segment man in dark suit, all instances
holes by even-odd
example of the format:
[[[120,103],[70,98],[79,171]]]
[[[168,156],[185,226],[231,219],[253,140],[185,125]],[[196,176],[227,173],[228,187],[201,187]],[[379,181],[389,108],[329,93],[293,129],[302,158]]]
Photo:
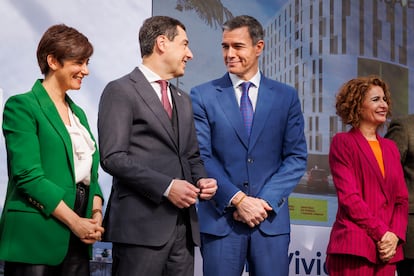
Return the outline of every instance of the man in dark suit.
[[[211,201],[200,202],[199,209],[202,244],[203,266],[204,276],[240,276],[247,260],[252,275],[288,275],[288,247],[290,239],[290,224],[288,204],[288,197],[305,171],[307,154],[303,117],[296,90],[286,85],[264,77],[259,71],[258,60],[264,47],[262,24],[250,16],[237,16],[223,25],[222,50],[225,64],[228,72],[222,77],[193,88],[191,92],[197,133],[202,157],[209,176],[217,179],[219,189]],[[244,84],[250,81],[250,89]]]
[[[405,181],[407,186],[409,197],[409,209],[406,242],[403,246],[404,256],[404,260],[398,263],[397,264],[397,271],[399,276],[409,276],[414,275],[414,113],[400,118],[394,118],[391,122],[385,137],[394,140],[397,145],[399,150],[404,173]]]
[[[215,179],[208,179],[201,160],[192,115],[191,102],[187,94],[165,81],[184,74],[186,62],[193,57],[183,23],[167,16],[157,16],[146,19],[139,32],[142,63],[129,74],[108,84],[103,92],[99,107],[98,126],[101,155],[101,164],[104,170],[113,176],[113,185],[104,221],[106,230],[104,239],[113,242],[113,275],[194,275],[194,245],[199,245],[199,230],[195,204],[198,197],[202,200],[210,199],[215,193],[217,187]]]

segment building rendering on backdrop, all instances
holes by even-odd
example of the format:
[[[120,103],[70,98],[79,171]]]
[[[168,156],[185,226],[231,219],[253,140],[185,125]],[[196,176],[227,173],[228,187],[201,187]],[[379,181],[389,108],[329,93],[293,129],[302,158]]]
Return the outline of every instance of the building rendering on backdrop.
[[[414,48],[414,0],[304,0],[290,0],[283,7],[265,26],[265,52],[261,61],[262,70],[267,76],[294,86],[298,91],[305,118],[305,130],[309,154],[309,167],[327,167],[327,156],[332,137],[338,132],[347,130],[335,113],[335,95],[344,82],[358,75],[378,74],[391,86],[393,105],[393,115],[396,116],[414,112],[414,97],[409,95],[409,91],[414,91]]]

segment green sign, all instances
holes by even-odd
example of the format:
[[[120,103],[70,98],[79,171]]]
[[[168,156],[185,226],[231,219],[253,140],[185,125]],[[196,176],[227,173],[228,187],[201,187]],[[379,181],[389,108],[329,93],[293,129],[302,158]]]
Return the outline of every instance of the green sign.
[[[319,199],[302,198],[290,197],[289,200],[289,207],[291,219],[296,220],[316,221],[321,222],[328,222],[328,207],[327,209],[328,204],[327,200]]]

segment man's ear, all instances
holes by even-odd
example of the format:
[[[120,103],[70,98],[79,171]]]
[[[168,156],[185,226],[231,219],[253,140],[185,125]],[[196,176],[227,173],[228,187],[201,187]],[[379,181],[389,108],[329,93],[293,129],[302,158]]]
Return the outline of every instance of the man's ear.
[[[256,44],[255,46],[256,50],[256,56],[260,56],[262,53],[265,45],[264,40],[259,40]]]
[[[154,49],[161,52],[165,52],[166,50],[166,43],[168,39],[165,35],[159,35],[156,39],[154,47],[157,49]]]

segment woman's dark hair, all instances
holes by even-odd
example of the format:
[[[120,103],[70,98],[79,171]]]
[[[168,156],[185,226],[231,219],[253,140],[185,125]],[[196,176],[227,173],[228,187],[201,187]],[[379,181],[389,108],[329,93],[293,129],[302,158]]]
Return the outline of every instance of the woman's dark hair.
[[[43,35],[38,45],[37,52],[37,59],[41,72],[46,76],[50,70],[47,60],[47,56],[51,55],[62,65],[65,60],[87,60],[93,53],[93,46],[88,40],[88,38],[74,28],[61,24],[50,26]]]

